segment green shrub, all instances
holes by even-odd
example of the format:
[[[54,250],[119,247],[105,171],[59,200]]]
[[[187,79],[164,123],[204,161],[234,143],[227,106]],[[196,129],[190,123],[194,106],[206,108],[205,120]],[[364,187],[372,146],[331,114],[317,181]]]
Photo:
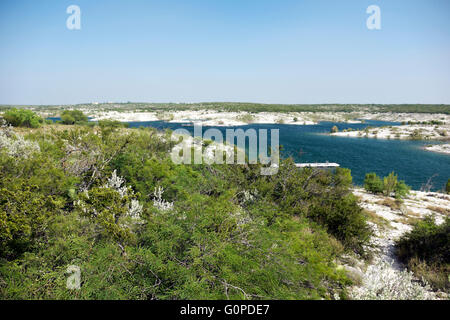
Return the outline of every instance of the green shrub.
[[[52,214],[55,214],[58,209],[62,207],[62,202],[52,196],[40,194],[38,187],[18,184],[9,184],[8,188],[0,188],[0,257],[14,257],[19,255],[31,245],[34,238],[42,234],[46,221]]]
[[[13,109],[8,110],[3,114],[3,118],[4,118],[6,122],[15,127],[20,127],[37,128],[45,121],[31,110],[17,109],[13,108]]]
[[[308,217],[326,227],[326,230],[333,235],[347,247],[360,254],[364,254],[363,246],[367,243],[372,233],[366,223],[366,219],[363,213],[363,209],[358,206],[356,197],[350,193],[344,197],[339,199],[338,201],[334,199],[324,199],[320,204],[316,204],[312,206],[308,213]]]
[[[301,170],[295,169],[294,165],[287,161],[280,167],[280,171],[275,178],[275,186],[273,192],[273,197],[280,205],[287,214],[305,216],[320,225],[343,244],[345,248],[363,254],[363,247],[367,242],[371,234],[366,222],[365,217],[357,200],[350,191],[352,181],[350,169],[338,168],[335,173],[321,170],[317,170],[309,168]]]
[[[436,224],[433,217],[426,217],[425,219],[416,223],[411,231],[402,236],[396,243],[396,253],[399,257],[416,275],[424,277],[431,285],[438,289],[449,291],[450,287],[448,276],[450,269],[450,218],[447,217],[444,223],[440,225]]]
[[[450,179],[448,179],[446,186],[446,191],[449,195],[450,193]]]
[[[390,196],[395,189],[398,182],[398,180],[397,175],[393,172],[391,172],[388,176],[383,178],[383,192],[385,196]]]
[[[368,173],[365,175],[364,186],[365,190],[369,192],[377,194],[378,193],[382,193],[383,191],[383,181],[375,174],[377,173]]]
[[[423,137],[422,133],[420,129],[416,129],[411,133],[410,133],[409,137],[411,138],[409,139],[416,140],[422,140],[423,138]]]
[[[333,126],[330,131],[331,133],[335,133],[339,132],[339,130],[337,126]]]
[[[366,191],[376,194],[382,193],[386,196],[391,196],[394,192],[394,196],[398,199],[402,198],[409,194],[410,188],[411,187],[407,186],[403,180],[398,181],[397,175],[392,171],[388,176],[383,178],[383,181],[374,173],[370,173],[366,174],[364,182],[364,187]]]
[[[400,199],[408,195],[411,188],[410,186],[406,185],[406,183],[402,180],[401,180],[395,185],[394,190],[396,199]]]
[[[63,124],[71,125],[75,124],[84,123],[88,121],[88,119],[86,115],[84,115],[82,111],[78,110],[66,110],[62,112],[61,116],[61,120]]]

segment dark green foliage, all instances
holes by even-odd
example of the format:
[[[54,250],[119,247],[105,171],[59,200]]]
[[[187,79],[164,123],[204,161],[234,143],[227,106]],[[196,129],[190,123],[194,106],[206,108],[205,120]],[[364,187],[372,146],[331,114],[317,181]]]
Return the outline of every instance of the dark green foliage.
[[[357,199],[350,193],[351,179],[350,169],[338,169],[334,174],[330,172],[316,169],[306,169],[299,171],[294,165],[292,161],[288,160],[284,164],[277,175],[269,178],[273,186],[272,197],[287,214],[305,216],[321,225],[331,234],[343,243],[347,248],[363,254],[363,244],[367,242],[371,234],[370,230],[366,224],[362,210],[357,203]],[[271,188],[271,183],[265,181],[265,187]]]
[[[309,217],[326,227],[327,231],[333,235],[345,245],[360,254],[364,254],[363,245],[367,243],[371,235],[370,230],[366,224],[366,220],[362,212],[362,210],[357,204],[357,200],[354,195],[349,194],[344,197],[339,199],[328,198],[313,206],[308,214]]]
[[[186,217],[180,221],[179,217],[156,216],[148,225],[149,229],[144,237],[144,243],[154,252],[165,252],[148,260],[146,267],[158,273],[158,278],[163,280],[155,295],[168,298],[188,299],[193,296],[205,299],[251,299],[258,298],[297,299],[308,299],[317,298],[329,290],[321,282],[325,280],[334,286],[337,280],[345,281],[341,275],[327,265],[330,258],[338,252],[330,245],[324,232],[312,232],[306,221],[294,221],[290,219],[280,219],[275,223],[258,228],[258,232],[250,232],[255,228],[259,218],[255,215],[255,223],[237,229],[234,218],[228,214],[229,209],[224,201],[214,204],[209,202],[202,204],[203,200],[197,196],[191,208],[187,207]],[[206,211],[204,215],[198,216],[199,204]],[[192,272],[197,273],[198,281],[192,282]],[[308,243],[315,243],[316,249],[312,248]],[[167,230],[168,218],[171,226]],[[153,276],[155,283],[157,278]],[[153,261],[153,265],[148,262]]]
[[[450,179],[448,179],[446,186],[446,191],[449,195],[450,193]]]
[[[37,128],[44,122],[43,119],[30,110],[21,109],[17,109],[13,108],[14,109],[7,110],[3,115],[4,120],[11,125],[15,127],[20,127]]]
[[[61,120],[63,124],[68,124],[70,125],[83,123],[87,122],[88,119],[86,115],[84,115],[82,111],[78,110],[66,110],[62,112],[61,116]]]
[[[27,249],[33,240],[44,232],[44,228],[46,221],[51,215],[56,214],[62,206],[62,202],[57,200],[55,197],[41,194],[38,187],[12,183],[6,188],[0,188],[0,256],[8,256],[13,257]]]
[[[375,174],[377,173],[367,173],[365,176],[364,184],[364,188],[368,191],[375,194],[384,192],[383,191],[383,181]]]
[[[352,180],[351,171],[350,169],[338,167],[337,169],[336,167],[336,175],[337,185],[338,185],[344,188],[348,188],[352,186]]]
[[[450,263],[450,219],[447,218],[444,224],[438,225],[435,222],[433,217],[427,217],[422,221],[416,223],[412,231],[404,235],[397,243],[398,253],[401,258],[409,258],[414,255],[431,262],[446,263]]]
[[[395,196],[398,199],[400,199],[408,195],[411,188],[402,180],[401,180],[399,181],[398,181],[394,188]]]
[[[396,253],[403,262],[418,275],[422,276],[432,284],[439,289],[448,291],[450,288],[448,276],[450,269],[450,218],[447,217],[444,223],[440,225],[435,224],[434,217],[428,217],[423,220],[415,224],[413,230],[403,236],[396,244]]]
[[[99,234],[104,237],[108,237],[119,242],[121,244],[126,241],[132,236],[131,232],[128,228],[124,227],[124,223],[123,219],[126,219],[126,214],[128,209],[129,197],[125,196],[121,197],[117,191],[109,188],[101,187],[95,187],[87,192],[79,194],[79,198],[78,202],[82,204],[77,208],[80,216],[90,218],[99,229]]]

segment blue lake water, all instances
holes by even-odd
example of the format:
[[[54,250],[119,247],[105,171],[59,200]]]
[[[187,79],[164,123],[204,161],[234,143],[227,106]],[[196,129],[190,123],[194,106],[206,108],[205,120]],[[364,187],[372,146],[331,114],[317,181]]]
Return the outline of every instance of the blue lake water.
[[[280,156],[285,157],[292,156],[296,162],[337,162],[343,167],[351,169],[355,184],[362,185],[366,173],[375,172],[381,176],[385,176],[394,170],[400,178],[417,191],[432,177],[433,190],[438,190],[443,188],[450,177],[450,156],[423,150],[423,146],[433,143],[440,143],[435,141],[413,141],[364,138],[337,137],[326,135],[335,124],[341,130],[348,128],[359,129],[371,126],[399,125],[397,123],[378,121],[367,121],[363,124],[355,124],[324,122],[314,125],[251,124],[246,126],[228,127],[214,127],[224,132],[229,128],[235,129],[240,128],[245,130],[249,128],[258,129],[280,129],[280,145],[284,146]],[[168,128],[173,130],[180,128],[186,129],[192,133],[193,127],[182,127],[180,123],[169,123],[161,121],[153,121],[149,122],[130,122],[129,127],[154,127],[160,129]],[[203,130],[211,128],[204,126]]]

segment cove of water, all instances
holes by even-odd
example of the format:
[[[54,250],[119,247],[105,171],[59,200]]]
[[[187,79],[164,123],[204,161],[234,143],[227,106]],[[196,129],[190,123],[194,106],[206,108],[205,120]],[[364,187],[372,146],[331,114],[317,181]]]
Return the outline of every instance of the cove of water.
[[[314,125],[255,124],[230,127],[213,127],[222,131],[225,138],[225,130],[241,128],[245,130],[250,128],[257,129],[280,129],[280,143],[283,147],[281,154],[282,158],[291,157],[297,162],[336,162],[342,167],[351,169],[354,183],[362,186],[366,172],[374,172],[381,176],[386,176],[394,170],[398,175],[400,180],[403,180],[415,190],[420,190],[431,177],[432,185],[432,190],[442,190],[450,176],[450,156],[423,150],[423,147],[431,143],[440,143],[436,141],[387,140],[383,139],[340,137],[326,135],[335,124],[341,131],[348,128],[362,129],[368,126],[376,127],[390,125],[396,125],[400,123],[367,120],[364,124],[355,124],[324,122]],[[169,123],[162,121],[150,121],[148,122],[130,122],[129,127],[152,127],[160,129],[170,129],[174,130],[180,128],[186,129],[193,134],[193,127],[182,127],[180,123]],[[203,131],[211,127],[204,126]]]

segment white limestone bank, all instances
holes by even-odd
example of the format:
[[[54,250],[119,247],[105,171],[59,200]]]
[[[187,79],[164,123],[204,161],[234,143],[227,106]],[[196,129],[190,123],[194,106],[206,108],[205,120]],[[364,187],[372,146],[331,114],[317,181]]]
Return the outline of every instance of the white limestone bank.
[[[189,110],[143,111],[138,110],[130,111],[97,110],[93,108],[86,108],[82,110],[95,120],[109,119],[126,122],[133,121],[153,121],[162,120],[172,122],[198,122],[204,125],[217,126],[224,126],[243,125],[252,123],[309,125],[324,121],[348,123],[362,123],[360,119],[396,122],[417,122],[438,120],[444,123],[450,123],[450,115],[442,114],[410,113],[385,113],[353,112],[349,113],[343,112],[289,112],[285,113],[275,112],[232,112],[212,110]]]
[[[441,144],[439,145],[433,145],[427,146],[426,145],[425,150],[435,152],[449,154],[450,156],[450,144]]]
[[[386,139],[398,139],[409,140],[413,139],[420,140],[450,140],[450,124],[446,123],[445,124],[433,125],[404,125],[398,126],[376,127],[368,128],[364,130],[358,130],[344,129],[343,131],[331,133],[332,136],[349,137],[371,138]]]
[[[267,124],[276,124],[312,125],[316,123],[315,118],[310,115],[295,113],[273,113],[263,112],[259,113],[237,112],[219,112],[211,110],[199,110],[195,111],[184,111],[162,112],[126,112],[110,111],[96,112],[92,111],[88,114],[95,120],[102,120],[106,119],[126,122],[137,121],[156,121],[160,120],[177,123],[192,123],[201,124],[205,126],[236,126],[254,123]]]

